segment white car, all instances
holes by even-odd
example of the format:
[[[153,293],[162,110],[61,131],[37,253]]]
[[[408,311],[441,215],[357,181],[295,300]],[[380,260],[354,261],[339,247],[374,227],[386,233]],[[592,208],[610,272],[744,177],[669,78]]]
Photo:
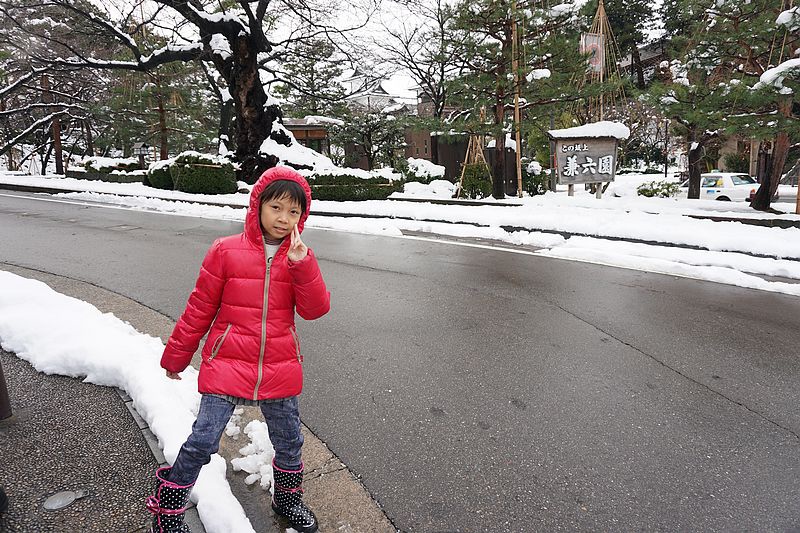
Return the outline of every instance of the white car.
[[[707,199],[725,201],[751,201],[759,187],[759,183],[752,177],[744,173],[716,172],[701,174],[700,193],[700,199]],[[682,193],[685,197],[688,193],[689,179],[681,184]]]

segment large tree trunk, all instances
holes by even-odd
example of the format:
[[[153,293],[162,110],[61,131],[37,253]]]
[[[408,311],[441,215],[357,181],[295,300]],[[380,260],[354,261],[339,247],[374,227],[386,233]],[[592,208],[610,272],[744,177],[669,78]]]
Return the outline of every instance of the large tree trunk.
[[[225,144],[226,149],[231,150],[231,125],[234,109],[232,100],[229,99],[221,101],[218,135],[221,144]]]
[[[700,195],[701,165],[701,146],[699,142],[695,141],[696,135],[694,130],[690,130],[688,137],[689,150],[688,153],[688,163],[689,179],[688,198],[693,199],[699,199]]]
[[[16,170],[14,163],[13,147],[6,152],[7,158],[7,169],[11,171]],[[0,101],[0,111],[6,111],[6,101],[3,97]],[[7,118],[2,121],[4,125],[3,129],[6,133],[8,131],[7,122]],[[3,142],[6,142],[13,137],[7,134]]]
[[[239,36],[233,47],[233,65],[230,69],[220,68],[219,70],[226,73],[226,80],[232,96],[237,119],[236,124],[236,157],[241,166],[237,173],[237,179],[253,184],[263,171],[276,165],[278,161],[277,156],[260,154],[261,146],[268,136],[280,144],[289,145],[292,140],[282,131],[273,131],[273,123],[283,117],[279,105],[275,103],[267,105],[268,98],[260,79],[258,68],[257,46],[250,42],[251,36]]]
[[[504,161],[505,143],[505,133],[502,128],[504,115],[504,92],[500,82],[498,86],[497,98],[495,106],[495,125],[499,128],[499,132],[495,137],[494,157],[492,173],[492,196],[497,199],[503,199],[505,195],[504,187],[505,169]]]
[[[156,95],[157,101],[157,107],[159,122],[159,135],[160,159],[164,160],[168,158],[168,135],[166,115],[166,110],[164,104],[164,96],[159,85]]]
[[[54,158],[55,156],[56,174],[64,174],[63,163],[63,158],[61,142],[61,130],[59,117],[57,116],[52,119],[51,126],[51,134],[53,141],[52,147],[55,151]],[[41,77],[41,87],[43,91],[42,96],[42,101],[48,104],[53,103],[53,97],[50,91],[49,78],[46,74]],[[46,160],[42,168],[42,175],[46,174]],[[52,111],[52,106],[49,110]]]
[[[435,164],[439,164],[439,135],[429,135],[430,143],[430,147],[431,161]]]
[[[85,129],[86,147],[86,151],[85,155],[90,157],[94,155],[94,151],[93,138],[92,134],[91,127],[89,120],[84,120],[83,125]]]
[[[645,89],[645,83],[643,69],[642,65],[641,58],[638,48],[637,43],[633,43],[631,47],[631,53],[632,67],[635,72],[637,76],[637,85],[639,89]]]
[[[767,171],[761,180],[761,183],[750,205],[754,209],[764,211],[769,210],[771,201],[777,190],[782,173],[783,168],[787,160],[790,142],[788,133],[785,128],[778,131],[776,136],[772,155],[771,164],[767,167]],[[778,114],[783,117],[788,117],[791,115],[792,103],[792,94],[780,94],[778,102]]]
[[[54,155],[56,170],[56,174],[62,175],[64,174],[63,155],[61,136],[61,128],[60,119],[57,117],[52,120],[52,131]]]

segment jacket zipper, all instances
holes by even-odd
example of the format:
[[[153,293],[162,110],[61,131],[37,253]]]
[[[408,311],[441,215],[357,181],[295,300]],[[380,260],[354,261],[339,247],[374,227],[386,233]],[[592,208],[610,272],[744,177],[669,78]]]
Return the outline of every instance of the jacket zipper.
[[[299,338],[297,333],[295,327],[291,327],[290,332],[294,340],[296,351],[296,355],[298,362],[303,362],[303,358],[300,352],[300,347]]]
[[[253,400],[258,400],[258,391],[263,378],[263,363],[265,352],[267,309],[268,289],[270,278],[271,261],[269,261],[268,252],[266,241],[262,235],[262,242],[266,266],[266,275],[264,284],[263,301],[261,328],[261,338],[260,351],[258,365],[258,377],[253,396]]]
[[[217,340],[213,346],[211,354],[208,360],[209,362],[214,359],[221,348],[222,345],[229,332],[232,327],[232,322],[226,328],[223,334]]]

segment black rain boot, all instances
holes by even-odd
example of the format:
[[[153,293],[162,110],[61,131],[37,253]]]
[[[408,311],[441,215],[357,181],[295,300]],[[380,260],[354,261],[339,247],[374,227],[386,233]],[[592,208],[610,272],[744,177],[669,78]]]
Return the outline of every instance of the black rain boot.
[[[168,478],[171,467],[161,467],[156,472],[156,482],[154,495],[147,498],[146,505],[148,511],[154,514],[151,527],[151,533],[191,533],[190,527],[183,522],[187,504],[193,484],[182,486],[169,481]]]
[[[274,487],[274,494],[272,500],[272,508],[275,513],[288,519],[291,527],[301,533],[312,533],[318,530],[317,520],[314,514],[303,502],[302,498],[303,466],[297,471],[283,470],[276,466],[273,459]]]

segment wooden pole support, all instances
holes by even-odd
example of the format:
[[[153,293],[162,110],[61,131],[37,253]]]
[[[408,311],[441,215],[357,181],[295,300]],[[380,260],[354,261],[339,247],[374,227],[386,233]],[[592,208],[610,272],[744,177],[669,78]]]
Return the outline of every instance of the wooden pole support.
[[[8,418],[12,416],[11,406],[6,383],[2,367],[2,363],[0,363],[0,420]]]

